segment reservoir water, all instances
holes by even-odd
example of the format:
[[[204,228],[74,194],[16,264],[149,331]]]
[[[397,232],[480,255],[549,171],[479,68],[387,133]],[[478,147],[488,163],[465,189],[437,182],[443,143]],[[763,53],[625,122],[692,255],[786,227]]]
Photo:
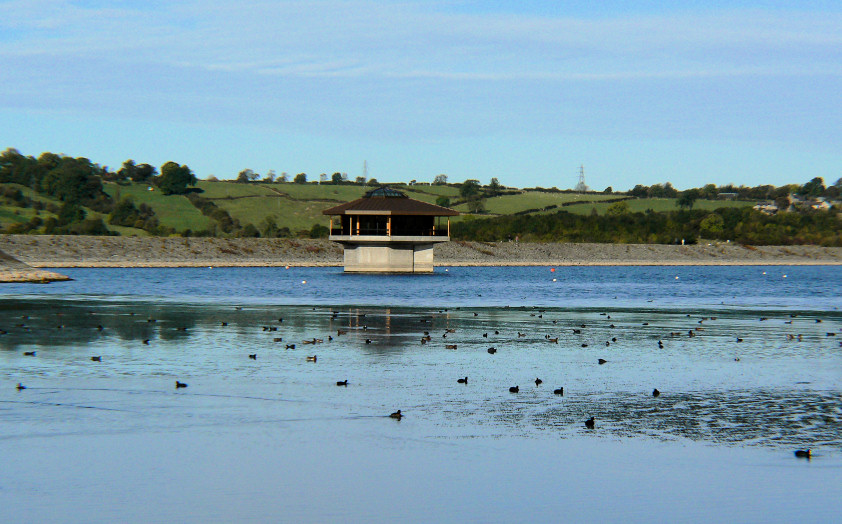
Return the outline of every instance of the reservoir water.
[[[75,281],[48,285],[3,285],[0,308],[0,520],[12,522],[315,522],[338,521],[487,522],[550,521],[597,522],[828,522],[839,512],[842,462],[842,267],[613,267],[439,268],[429,276],[346,275],[336,268],[62,269]],[[798,459],[793,451],[810,448],[811,459]],[[399,421],[388,416],[398,408],[405,416]]]

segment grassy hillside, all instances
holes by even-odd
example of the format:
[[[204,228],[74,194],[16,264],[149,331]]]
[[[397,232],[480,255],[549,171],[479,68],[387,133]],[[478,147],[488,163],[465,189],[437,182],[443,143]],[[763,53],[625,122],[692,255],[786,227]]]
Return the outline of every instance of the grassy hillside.
[[[238,183],[230,181],[199,181],[196,187],[198,195],[225,211],[243,226],[251,224],[260,229],[268,217],[272,217],[279,228],[287,227],[294,234],[303,230],[310,230],[314,224],[327,225],[329,219],[321,213],[326,208],[361,197],[370,187],[350,185],[275,183]],[[625,198],[631,211],[676,211],[676,199],[634,199],[621,194],[586,194],[534,191],[521,191],[515,194],[508,194],[484,199],[485,213],[476,218],[528,213],[541,215],[563,209],[578,214],[590,214],[594,208],[601,215],[617,198]],[[124,183],[106,182],[103,190],[116,201],[130,195],[136,205],[145,204],[152,208],[161,225],[170,227],[179,232],[189,229],[195,232],[215,229],[217,222],[199,211],[187,196],[179,195],[166,196],[146,183]],[[0,200],[0,226],[29,222],[35,215],[46,221],[62,203],[17,184],[2,184],[0,188],[20,189],[24,196],[40,203],[38,212],[30,206],[24,207],[7,198]],[[455,203],[461,200],[458,187],[445,186],[390,184],[412,198],[431,203],[443,195]],[[694,209],[711,210],[721,207],[741,207],[754,205],[754,201],[716,201],[696,200]],[[108,225],[108,229],[123,235],[147,235],[145,231],[129,227]],[[452,206],[464,215],[453,219],[456,223],[469,216],[467,204],[462,203]],[[85,208],[88,218],[102,218],[107,222],[106,216]]]

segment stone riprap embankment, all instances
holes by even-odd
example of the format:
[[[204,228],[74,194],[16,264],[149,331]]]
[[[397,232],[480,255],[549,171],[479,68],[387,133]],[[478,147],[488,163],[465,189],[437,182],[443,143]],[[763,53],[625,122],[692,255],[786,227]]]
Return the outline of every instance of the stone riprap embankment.
[[[341,245],[325,240],[295,239],[232,239],[167,237],[105,237],[26,235],[0,235],[0,249],[24,263],[36,267],[185,267],[222,266],[342,266],[343,252]],[[757,265],[842,264],[842,248],[828,248],[817,246],[744,246],[731,243],[702,243],[690,246],[656,245],[538,243],[508,242],[495,243],[454,241],[435,245],[435,262],[437,266],[576,265]]]

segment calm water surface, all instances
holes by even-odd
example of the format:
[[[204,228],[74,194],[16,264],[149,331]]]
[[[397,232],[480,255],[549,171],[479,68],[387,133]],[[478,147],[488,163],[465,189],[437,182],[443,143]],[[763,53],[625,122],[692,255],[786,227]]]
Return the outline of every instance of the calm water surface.
[[[842,509],[837,499],[842,477],[842,268],[830,267],[538,268],[446,268],[426,277],[345,275],[335,268],[91,269],[61,270],[77,280],[64,284],[4,286],[0,306],[0,515],[3,521],[49,522],[366,521],[629,521],[828,522]],[[795,459],[794,449],[812,448],[813,460]],[[407,415],[400,422],[386,416],[397,408]],[[582,422],[593,415],[597,428],[588,430]],[[176,379],[190,385],[176,391]]]

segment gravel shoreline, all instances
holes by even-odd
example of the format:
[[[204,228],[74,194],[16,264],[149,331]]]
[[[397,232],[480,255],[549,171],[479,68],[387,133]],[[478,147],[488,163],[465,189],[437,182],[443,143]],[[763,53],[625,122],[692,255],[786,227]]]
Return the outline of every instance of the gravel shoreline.
[[[234,239],[166,237],[106,237],[27,235],[0,235],[0,250],[33,268],[90,267],[127,267],[278,266],[341,266],[343,262],[342,246],[327,240],[240,238]],[[731,243],[705,243],[689,246],[626,244],[517,243],[513,242],[490,243],[454,241],[435,245],[435,264],[442,266],[617,265],[842,265],[842,248],[813,246],[742,246]]]

